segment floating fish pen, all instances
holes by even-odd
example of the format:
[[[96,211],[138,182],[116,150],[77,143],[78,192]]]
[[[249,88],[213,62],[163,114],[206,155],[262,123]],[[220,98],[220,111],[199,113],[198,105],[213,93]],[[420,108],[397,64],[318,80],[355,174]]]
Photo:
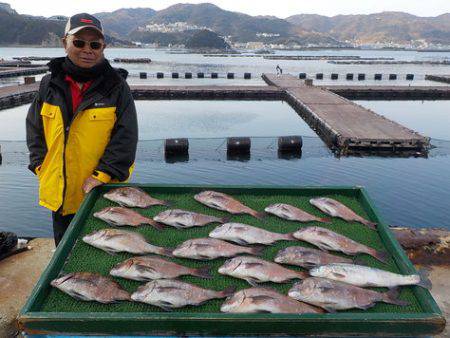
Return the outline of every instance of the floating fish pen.
[[[450,75],[426,75],[425,78],[425,80],[427,80],[439,82],[448,83],[450,84]]]
[[[61,273],[88,271],[107,276],[111,268],[131,256],[125,253],[110,255],[83,242],[80,238],[96,230],[108,228],[107,224],[93,216],[94,212],[113,205],[102,194],[120,185],[104,185],[88,195],[19,316],[19,329],[26,334],[163,335],[323,335],[333,336],[354,335],[412,335],[416,336],[437,334],[445,328],[445,320],[429,291],[417,286],[402,287],[398,298],[410,304],[406,306],[379,303],[368,310],[350,310],[324,314],[240,314],[220,313],[220,306],[224,300],[211,300],[199,306],[181,308],[168,312],[151,305],[133,302],[124,302],[106,305],[94,302],[79,301],[50,286],[50,282]],[[301,188],[283,187],[166,186],[154,185],[139,186],[155,198],[171,201],[176,208],[222,217],[231,215],[224,212],[209,208],[193,199],[194,194],[206,190],[221,191],[234,197],[253,209],[261,211],[271,203],[289,203],[319,217],[324,215],[309,203],[310,198],[326,195],[343,203],[362,216],[378,224],[376,231],[358,223],[348,223],[335,217],[330,224],[321,222],[321,226],[349,237],[359,242],[390,254],[387,263],[382,263],[370,256],[360,254],[357,258],[369,266],[403,274],[415,274],[415,270],[388,227],[378,214],[370,199],[362,188],[344,187]],[[148,225],[131,230],[141,234],[154,245],[172,248],[188,239],[206,237],[216,226],[212,224],[206,226],[179,230],[172,227],[160,231]],[[211,267],[212,279],[202,279],[190,276],[180,277],[181,280],[209,289],[220,290],[233,286],[240,290],[250,287],[245,281],[217,273],[225,258],[206,262]],[[306,225],[269,216],[262,221],[248,215],[232,215],[232,221],[261,227],[267,230],[283,233],[293,232]],[[264,249],[262,258],[271,261],[279,250],[291,245],[291,241],[281,241]],[[135,281],[116,278],[117,282],[128,292],[134,292],[141,283]],[[205,262],[173,257],[174,262],[193,268],[204,266]],[[267,283],[263,284],[286,295],[293,283],[280,284]],[[138,211],[146,216],[151,217],[166,209],[160,205]],[[294,245],[311,246],[297,241]],[[291,267],[297,271],[304,271],[299,267]]]
[[[48,71],[48,67],[46,66],[42,66],[38,67],[22,68],[12,69],[0,70],[0,78],[19,77],[17,76],[33,75],[46,73]]]
[[[147,64],[145,63],[150,63],[152,62],[150,58],[114,58],[113,61],[117,63],[142,63]]]

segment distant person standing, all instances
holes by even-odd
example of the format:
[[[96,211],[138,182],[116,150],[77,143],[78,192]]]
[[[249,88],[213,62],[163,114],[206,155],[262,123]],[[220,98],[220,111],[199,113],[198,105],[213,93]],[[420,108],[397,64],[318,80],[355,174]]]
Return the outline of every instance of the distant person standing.
[[[30,162],[29,169],[39,177],[39,204],[51,210],[52,214],[55,243],[58,244],[86,194],[96,187],[104,183],[125,181],[129,178],[134,164],[138,135],[136,110],[130,89],[125,80],[128,73],[124,70],[114,70],[104,56],[105,43],[102,26],[99,20],[91,15],[83,13],[73,16],[68,20],[62,40],[67,56],[53,59],[48,65],[51,73],[42,79],[39,90],[29,110],[26,120],[27,143],[30,154]]]
[[[278,65],[276,67],[276,71],[278,76],[282,75],[282,71],[283,72],[281,67]]]

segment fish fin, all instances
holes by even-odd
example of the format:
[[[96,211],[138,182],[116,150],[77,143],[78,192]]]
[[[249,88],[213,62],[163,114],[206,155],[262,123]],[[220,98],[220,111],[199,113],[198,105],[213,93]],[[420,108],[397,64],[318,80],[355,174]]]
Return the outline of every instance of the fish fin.
[[[387,292],[384,295],[383,301],[386,303],[402,306],[408,306],[410,303],[407,301],[401,300],[398,298],[400,289],[399,287],[396,287],[391,289]]]
[[[234,242],[242,246],[247,246],[251,243],[249,243],[243,239],[239,238],[235,238],[234,240],[233,238],[233,242]]]
[[[330,273],[337,278],[344,278],[345,276],[346,275],[335,272]]]
[[[368,266],[367,262],[361,257],[359,256],[354,256],[352,260],[353,264],[357,265]]]
[[[167,200],[162,200],[161,203],[161,205],[169,207],[175,204],[173,201]]]
[[[418,271],[418,273],[420,277],[420,281],[417,285],[427,289],[430,290],[432,289],[432,284],[429,278],[430,270],[425,268],[420,268]]]
[[[294,233],[296,232],[294,232],[290,233],[284,234],[284,238],[282,239],[289,241],[298,241],[298,240],[295,236],[294,238]]]
[[[336,309],[326,306],[321,306],[324,310],[330,313],[335,313],[337,312]]]
[[[138,271],[145,272],[143,271],[147,272],[154,273],[156,272],[156,270],[148,266],[136,264],[135,266]]]
[[[244,263],[244,264],[246,268],[246,269],[259,267],[263,265],[264,264],[255,262],[252,263],[248,262],[250,263]]]
[[[197,256],[199,260],[212,260],[212,258],[208,256],[199,254]],[[188,258],[190,257],[186,257],[184,258]]]
[[[173,311],[173,304],[170,303],[165,301],[160,301],[158,304],[154,304],[157,306],[164,310],[164,311],[171,312]]]
[[[226,217],[219,218],[219,223],[226,224],[224,223],[228,223],[231,219],[231,216],[224,216]]]
[[[321,292],[325,293],[330,291],[334,289],[332,287],[320,286],[319,288]]]
[[[319,218],[319,220],[317,221],[324,223],[332,223],[332,219],[330,218]]]
[[[105,252],[112,256],[116,256],[117,254],[115,251],[111,250],[104,248],[106,249],[103,249]]]
[[[376,302],[372,302],[372,303],[365,305],[357,306],[358,309],[366,310],[375,306],[376,304]]]
[[[298,277],[297,278],[301,279],[305,279],[309,277],[309,273],[307,272],[302,271],[298,271],[297,274]]]
[[[250,249],[250,254],[257,256],[261,256],[262,255],[265,248],[264,246],[255,246]]]
[[[388,261],[390,257],[389,253],[382,251],[380,251],[374,250],[373,255],[377,260],[381,261],[381,262],[386,264]]]
[[[250,277],[244,279],[252,286],[255,287],[259,287],[258,281],[259,283],[259,281]]]
[[[220,292],[220,297],[223,298],[228,297],[234,294],[236,290],[236,288],[235,286],[231,286],[224,289],[224,290]]]
[[[255,304],[259,304],[263,303],[267,301],[274,300],[275,298],[270,296],[264,295],[255,295],[257,296],[252,296],[250,297]]]
[[[211,267],[209,266],[204,266],[193,270],[193,275],[202,278],[209,279],[213,278],[211,274]]]
[[[254,211],[250,214],[256,218],[261,220],[265,218],[266,216],[267,218],[267,213],[265,212],[260,212]]]

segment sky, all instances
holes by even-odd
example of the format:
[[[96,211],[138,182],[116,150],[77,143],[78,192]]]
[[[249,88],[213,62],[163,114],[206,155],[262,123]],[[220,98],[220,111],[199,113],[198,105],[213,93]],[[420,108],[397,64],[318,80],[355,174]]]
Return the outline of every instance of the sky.
[[[120,8],[127,8],[144,7],[160,10],[177,3],[202,3],[207,2],[215,4],[223,9],[245,13],[251,15],[271,15],[283,18],[297,14],[317,14],[331,16],[342,14],[367,14],[385,11],[401,11],[420,16],[435,16],[445,13],[450,13],[450,0],[275,0],[211,0],[207,1],[187,0],[130,0],[126,1],[120,0],[97,1],[87,0],[70,1],[40,0],[36,1],[22,0],[0,0],[7,3],[20,14],[26,14],[46,16],[59,15],[71,16],[76,13],[85,12],[92,13],[113,11]]]

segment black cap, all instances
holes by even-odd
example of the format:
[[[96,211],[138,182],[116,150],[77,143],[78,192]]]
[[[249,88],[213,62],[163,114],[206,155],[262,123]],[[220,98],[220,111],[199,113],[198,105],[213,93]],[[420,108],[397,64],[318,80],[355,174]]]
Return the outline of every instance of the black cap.
[[[85,28],[91,28],[97,30],[102,36],[104,35],[103,30],[101,23],[98,19],[91,15],[86,13],[81,13],[71,16],[66,24],[65,31],[65,36],[72,35]]]

